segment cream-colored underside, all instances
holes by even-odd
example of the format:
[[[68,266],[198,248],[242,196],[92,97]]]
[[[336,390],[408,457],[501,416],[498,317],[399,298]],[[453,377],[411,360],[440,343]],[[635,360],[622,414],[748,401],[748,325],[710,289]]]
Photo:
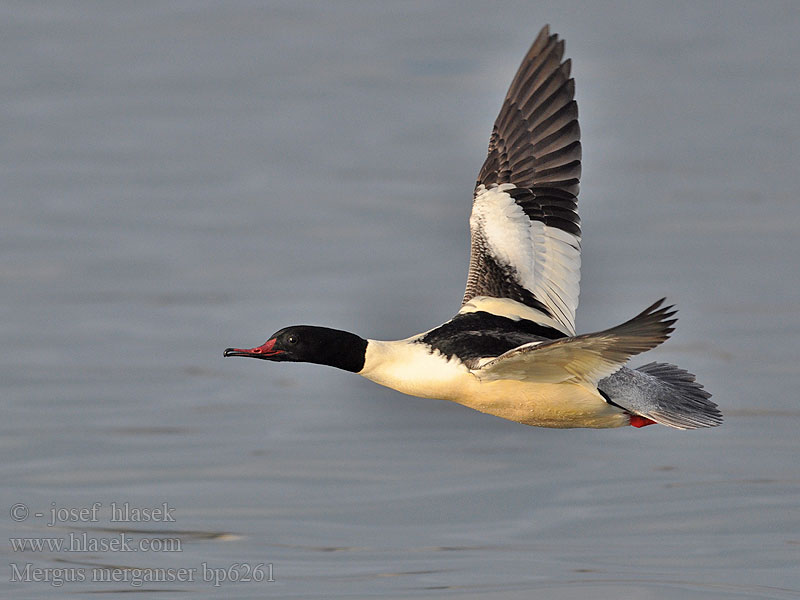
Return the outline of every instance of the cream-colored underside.
[[[587,427],[592,428],[608,428],[630,425],[629,417],[624,411],[608,403],[590,386],[579,383],[541,383],[510,380],[482,381],[458,360],[448,360],[440,354],[430,354],[424,345],[411,343],[412,339],[388,342],[369,340],[364,368],[359,374],[377,383],[413,396],[453,401],[478,411],[528,425],[557,428]]]

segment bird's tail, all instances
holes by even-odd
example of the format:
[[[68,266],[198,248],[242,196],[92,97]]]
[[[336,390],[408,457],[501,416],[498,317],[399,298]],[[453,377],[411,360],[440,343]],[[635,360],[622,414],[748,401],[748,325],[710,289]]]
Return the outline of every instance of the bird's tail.
[[[692,373],[668,363],[653,362],[635,369],[636,371],[656,380],[659,385],[654,388],[656,396],[652,398],[654,406],[643,416],[664,425],[680,429],[693,429],[719,426],[724,419],[716,404],[710,400],[711,394],[705,390]]]
[[[695,378],[693,374],[672,364],[652,362],[637,369],[623,368],[598,383],[598,389],[607,401],[627,411],[631,416],[631,425],[638,427],[655,423],[679,429],[693,429],[719,426],[722,422],[723,418],[716,404],[708,398],[712,397]]]

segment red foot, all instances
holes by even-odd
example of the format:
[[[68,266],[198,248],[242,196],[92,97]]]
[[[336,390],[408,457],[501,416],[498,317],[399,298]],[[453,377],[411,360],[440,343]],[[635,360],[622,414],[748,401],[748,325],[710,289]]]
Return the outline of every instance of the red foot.
[[[654,424],[656,424],[656,422],[648,418],[637,415],[630,415],[630,424],[631,426],[639,428]]]

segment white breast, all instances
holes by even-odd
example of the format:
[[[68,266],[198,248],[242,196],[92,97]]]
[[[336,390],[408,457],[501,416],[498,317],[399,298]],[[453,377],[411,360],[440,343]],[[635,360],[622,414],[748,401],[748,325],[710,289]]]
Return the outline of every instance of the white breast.
[[[368,340],[364,367],[358,374],[379,384],[413,396],[438,399],[455,400],[461,396],[464,387],[477,381],[466,366],[456,358],[449,359],[437,351],[431,352],[427,345],[415,342],[416,336],[405,340],[389,341]]]

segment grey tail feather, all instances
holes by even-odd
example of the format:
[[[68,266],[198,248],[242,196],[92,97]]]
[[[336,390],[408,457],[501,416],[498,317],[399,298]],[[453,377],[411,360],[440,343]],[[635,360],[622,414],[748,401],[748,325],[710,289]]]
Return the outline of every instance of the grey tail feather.
[[[710,400],[711,394],[705,390],[692,373],[668,363],[651,362],[635,370],[658,379],[662,386],[666,386],[664,401],[659,402],[660,398],[656,400],[657,408],[651,409],[644,416],[650,418],[658,423],[680,429],[693,429],[719,426],[723,421],[723,417],[716,403]]]

